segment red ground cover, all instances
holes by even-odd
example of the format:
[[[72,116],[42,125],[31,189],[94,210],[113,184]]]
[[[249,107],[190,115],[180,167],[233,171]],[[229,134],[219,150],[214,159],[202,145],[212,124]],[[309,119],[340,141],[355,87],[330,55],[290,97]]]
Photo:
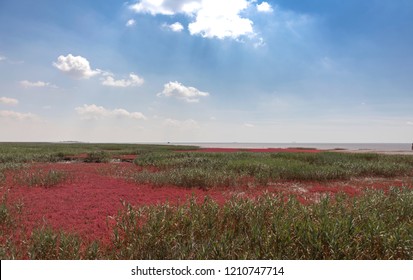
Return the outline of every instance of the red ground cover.
[[[275,182],[265,186],[257,186],[252,179],[245,181],[245,185],[235,188],[221,188],[206,190],[195,188],[191,189],[173,186],[156,187],[149,185],[137,184],[115,175],[139,170],[142,168],[128,162],[110,163],[94,163],[72,162],[65,163],[34,164],[29,169],[46,171],[51,170],[63,171],[69,176],[65,182],[47,188],[38,186],[34,187],[18,185],[12,177],[18,175],[20,171],[8,171],[6,184],[0,188],[1,196],[8,190],[8,203],[13,209],[17,205],[23,205],[23,210],[19,219],[19,227],[24,228],[25,234],[30,234],[34,228],[38,228],[44,225],[49,225],[56,229],[61,229],[67,232],[74,232],[87,240],[94,240],[109,241],[111,230],[107,223],[112,224],[111,218],[122,208],[121,200],[137,206],[152,205],[167,202],[173,204],[185,202],[188,198],[195,196],[201,202],[207,195],[221,204],[226,200],[234,196],[241,197],[255,197],[266,193],[280,193],[296,195],[304,203],[310,203],[318,200],[323,195],[344,192],[352,196],[360,193],[366,189],[387,189],[391,186],[412,186],[413,182],[405,179],[382,179],[378,178],[356,179],[347,181],[319,182],[305,182],[283,181]]]
[[[35,164],[31,169],[47,171],[52,169],[66,172],[70,176],[64,183],[46,188],[38,186],[34,187],[22,186],[13,183],[12,177],[18,173],[8,175],[8,204],[14,205],[23,203],[23,212],[20,218],[28,234],[34,229],[46,224],[56,229],[62,229],[69,232],[76,232],[85,238],[98,239],[108,238],[110,230],[107,225],[107,218],[115,215],[122,206],[121,200],[138,206],[158,204],[166,202],[175,203],[182,202],[193,196],[203,199],[207,195],[218,201],[223,201],[225,195],[220,191],[204,191],[200,189],[186,189],[173,186],[155,187],[148,185],[140,185],[112,176],[114,168],[126,171],[140,168],[130,163],[113,163],[109,164],[95,163],[83,163],[77,162],[73,163]]]

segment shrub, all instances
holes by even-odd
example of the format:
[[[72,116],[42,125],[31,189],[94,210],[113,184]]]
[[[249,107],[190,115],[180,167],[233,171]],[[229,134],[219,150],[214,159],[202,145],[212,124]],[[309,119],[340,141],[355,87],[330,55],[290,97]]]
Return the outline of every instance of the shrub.
[[[88,153],[86,158],[85,161],[85,162],[92,163],[104,163],[109,162],[111,158],[110,154],[104,151],[96,151],[94,152]]]

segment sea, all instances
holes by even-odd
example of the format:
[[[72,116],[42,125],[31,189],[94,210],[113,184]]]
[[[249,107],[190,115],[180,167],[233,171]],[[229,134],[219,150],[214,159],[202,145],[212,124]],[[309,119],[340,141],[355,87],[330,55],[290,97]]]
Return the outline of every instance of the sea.
[[[297,142],[283,143],[252,143],[230,142],[221,143],[211,142],[169,142],[169,144],[180,145],[191,145],[198,146],[202,148],[239,148],[243,149],[250,148],[313,148],[323,150],[334,150],[332,149],[341,150],[355,150],[366,151],[370,150],[374,151],[395,152],[403,152],[412,151],[412,143],[301,143]]]

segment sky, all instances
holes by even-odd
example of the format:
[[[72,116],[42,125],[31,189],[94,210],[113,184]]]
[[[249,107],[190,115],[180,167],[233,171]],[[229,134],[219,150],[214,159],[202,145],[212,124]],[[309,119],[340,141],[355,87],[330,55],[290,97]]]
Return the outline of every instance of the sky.
[[[0,141],[75,141],[98,142],[177,142],[350,143],[377,142],[412,143],[413,137],[413,0],[311,0],[148,0],[118,1],[76,0],[66,1],[44,0],[0,0]]]

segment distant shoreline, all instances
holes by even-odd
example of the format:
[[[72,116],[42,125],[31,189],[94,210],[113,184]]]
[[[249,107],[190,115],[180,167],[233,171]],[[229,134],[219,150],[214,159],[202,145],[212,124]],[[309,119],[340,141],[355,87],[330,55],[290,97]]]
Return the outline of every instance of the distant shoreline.
[[[229,142],[225,143],[203,142],[170,142],[169,145],[191,145],[198,146],[202,148],[228,148],[251,149],[278,148],[286,148],[309,149],[327,150],[330,151],[345,152],[368,153],[368,152],[379,153],[413,154],[411,147],[412,143],[253,143]]]
[[[0,142],[0,144],[24,143],[29,144],[67,144],[72,145],[83,144],[87,145],[94,144],[118,144],[141,145],[161,145],[196,146],[202,148],[240,149],[296,149],[300,150],[311,149],[315,149],[323,151],[327,151],[349,153],[369,153],[390,154],[413,155],[412,143],[300,143],[296,142],[282,143],[259,143],[237,142],[166,142],[88,142],[72,140],[70,141],[57,141],[49,142],[45,141],[31,142],[12,142],[10,141]]]

